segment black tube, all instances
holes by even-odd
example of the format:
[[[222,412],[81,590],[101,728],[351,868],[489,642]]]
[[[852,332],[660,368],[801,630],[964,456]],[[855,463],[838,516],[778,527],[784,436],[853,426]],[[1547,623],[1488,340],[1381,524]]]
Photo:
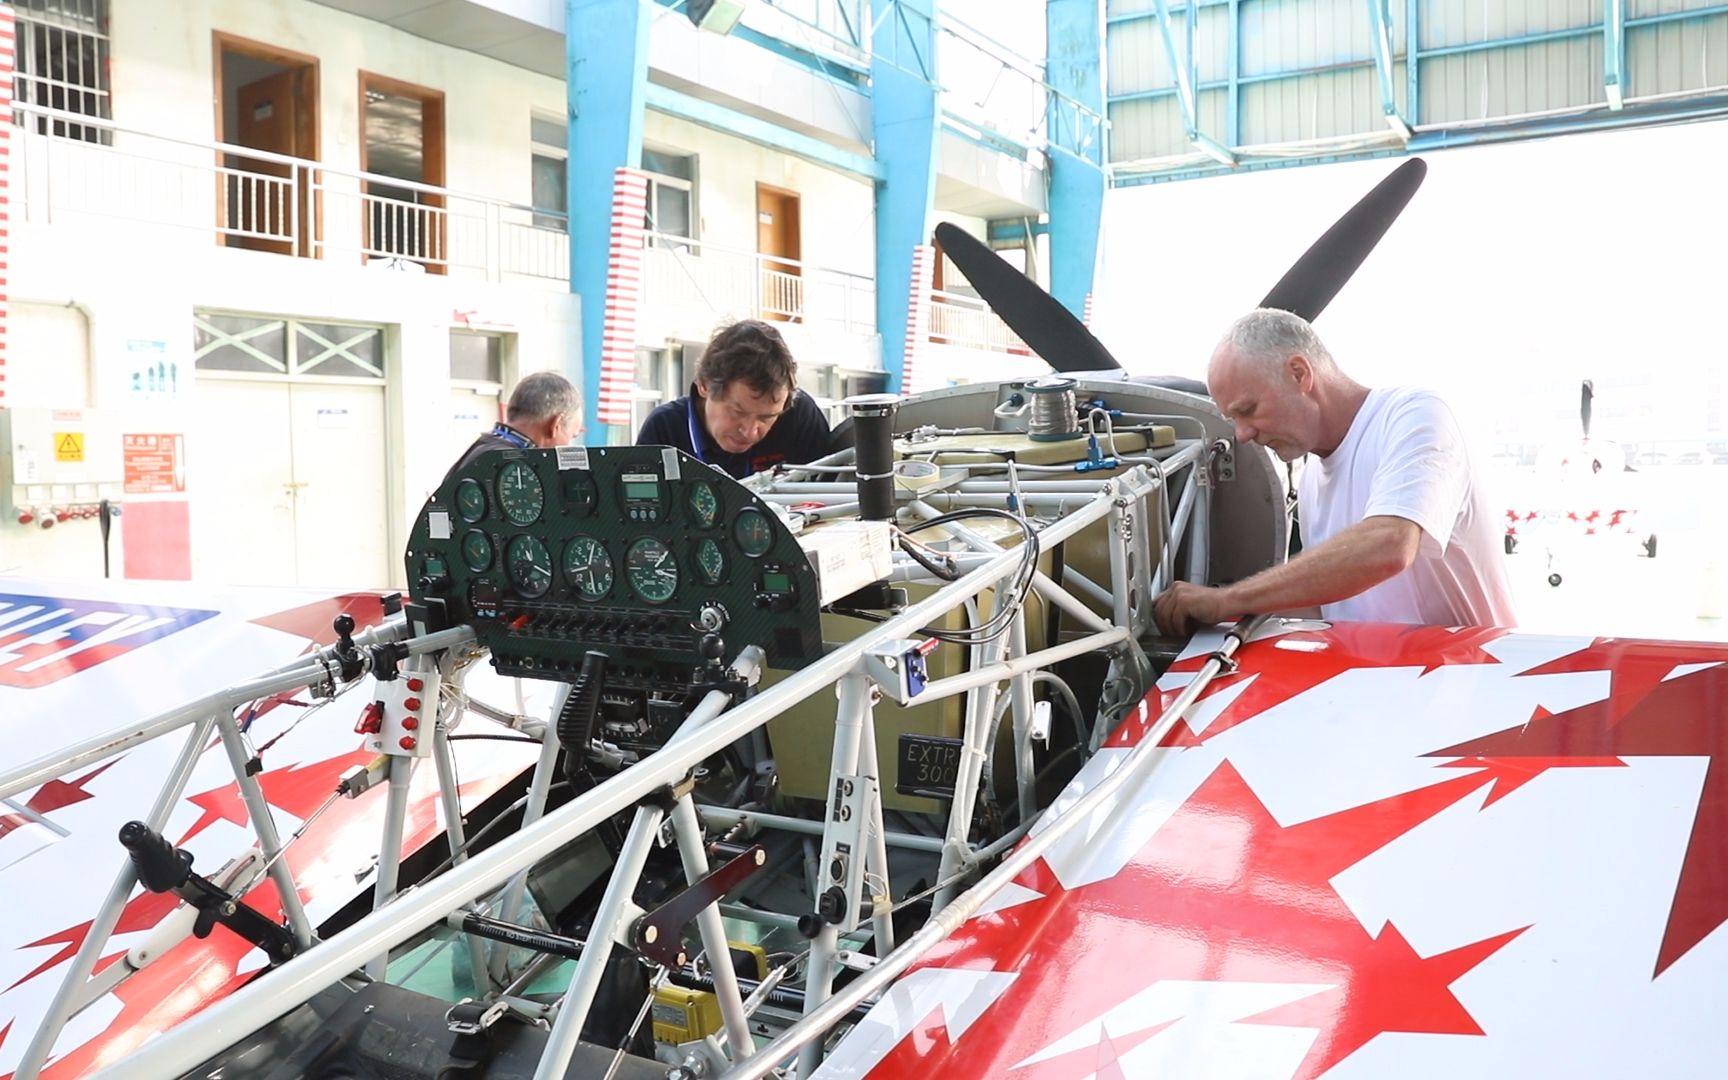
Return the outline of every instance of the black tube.
[[[893,417],[899,398],[890,394],[857,395],[844,400],[853,418],[856,435],[855,450],[856,480],[861,518],[865,520],[892,520],[894,516],[893,439]]]

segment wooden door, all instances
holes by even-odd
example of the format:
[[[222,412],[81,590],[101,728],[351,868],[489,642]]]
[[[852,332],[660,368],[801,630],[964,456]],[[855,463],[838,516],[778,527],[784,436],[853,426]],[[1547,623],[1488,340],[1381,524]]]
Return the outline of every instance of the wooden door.
[[[283,254],[294,254],[294,238],[304,220],[304,191],[294,191],[288,182],[293,169],[281,162],[242,157],[231,159],[231,166],[240,172],[227,174],[224,185],[227,227],[264,236],[229,236],[228,245]],[[301,118],[301,69],[286,69],[238,88],[238,144],[286,156],[297,156]]]
[[[784,321],[800,321],[803,313],[803,283],[801,279],[801,257],[800,198],[796,193],[762,184],[757,184],[758,252],[761,256],[761,296],[759,307],[762,318]]]

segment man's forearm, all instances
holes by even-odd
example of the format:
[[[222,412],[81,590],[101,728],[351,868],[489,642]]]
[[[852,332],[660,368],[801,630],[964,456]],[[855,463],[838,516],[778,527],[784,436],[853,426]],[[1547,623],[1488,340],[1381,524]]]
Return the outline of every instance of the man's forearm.
[[[1224,588],[1227,602],[1234,614],[1287,612],[1310,608],[1352,597],[1396,575],[1408,566],[1419,536],[1413,523],[1396,518],[1370,518],[1351,527],[1284,564]]]

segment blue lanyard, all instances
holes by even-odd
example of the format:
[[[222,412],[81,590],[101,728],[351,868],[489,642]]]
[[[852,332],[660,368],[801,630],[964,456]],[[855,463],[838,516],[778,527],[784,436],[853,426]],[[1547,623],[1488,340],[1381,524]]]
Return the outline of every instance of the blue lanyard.
[[[709,464],[699,430],[695,415],[700,399],[693,395],[688,399],[687,422],[693,454],[705,464]],[[749,477],[753,471],[753,463],[747,450],[745,454],[744,477]]]
[[[490,434],[503,439],[518,448],[529,448],[531,444],[528,438],[503,422],[498,422]]]

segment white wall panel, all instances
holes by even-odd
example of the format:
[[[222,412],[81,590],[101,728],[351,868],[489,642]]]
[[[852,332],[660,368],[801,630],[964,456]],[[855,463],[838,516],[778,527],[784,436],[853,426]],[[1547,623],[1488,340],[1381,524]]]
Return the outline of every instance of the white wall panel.
[[[1423,0],[1419,17],[1422,49],[1480,42],[1601,24],[1605,7],[1601,0],[1513,0],[1509,2],[1485,2],[1481,0]]]
[[[1184,153],[1190,149],[1177,99],[1172,96],[1119,103],[1108,108],[1112,123],[1110,157],[1113,162],[1141,160]]]
[[[1604,103],[1602,38],[1594,35],[1584,38],[1481,52],[1450,55],[1421,61],[1421,124],[1442,124],[1494,119]]]
[[[1241,5],[1241,73],[1247,75],[1312,68],[1372,58],[1369,14],[1362,0],[1249,0]]]

